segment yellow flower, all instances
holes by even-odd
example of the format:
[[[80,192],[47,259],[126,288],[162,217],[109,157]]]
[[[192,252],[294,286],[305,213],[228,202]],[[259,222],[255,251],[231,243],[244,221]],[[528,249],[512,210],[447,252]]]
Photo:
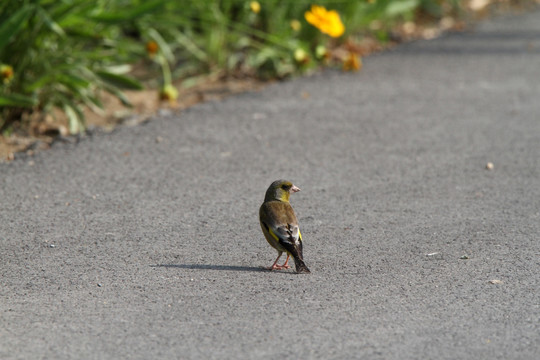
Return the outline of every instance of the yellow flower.
[[[250,8],[253,13],[258,14],[261,10],[261,6],[259,2],[255,1],[251,1],[250,4]]]
[[[361,57],[360,57],[356,54],[352,52],[351,51],[345,60],[344,59],[343,66],[343,70],[346,71],[356,71],[360,70],[362,66],[362,62]]]
[[[4,64],[0,65],[0,77],[5,84],[9,83],[12,79],[14,75],[14,72],[12,67],[8,65],[2,65]]]
[[[311,11],[305,12],[305,17],[306,21],[317,28],[322,32],[332,37],[336,38],[340,36],[345,32],[345,28],[341,20],[337,11],[333,10],[328,11],[324,6],[312,5]]]
[[[291,20],[290,25],[293,31],[297,32],[301,30],[301,22],[295,19],[293,20]]]

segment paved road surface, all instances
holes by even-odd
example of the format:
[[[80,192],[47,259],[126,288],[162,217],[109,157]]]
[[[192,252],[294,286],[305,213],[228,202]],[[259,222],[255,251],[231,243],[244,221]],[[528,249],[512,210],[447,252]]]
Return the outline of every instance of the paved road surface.
[[[197,106],[177,116],[158,118],[146,124],[88,138],[77,144],[58,144],[49,151],[0,166],[0,359],[263,359],[540,359],[540,12],[484,22],[473,32],[451,34],[432,41],[420,41],[366,58],[364,70],[357,74],[328,71],[321,74],[271,86],[262,91]],[[276,256],[260,232],[257,214],[268,184],[278,178],[290,179],[303,190],[292,197],[305,240],[305,257],[312,275],[263,271]]]

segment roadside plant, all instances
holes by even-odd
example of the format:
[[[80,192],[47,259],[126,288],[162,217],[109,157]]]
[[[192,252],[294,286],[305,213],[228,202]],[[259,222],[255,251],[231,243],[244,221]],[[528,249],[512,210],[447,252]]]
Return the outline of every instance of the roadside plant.
[[[156,96],[173,104],[177,102],[179,86],[187,87],[208,74],[214,77],[255,77],[263,79],[280,79],[318,67],[339,65],[345,70],[360,70],[362,65],[362,50],[354,42],[368,33],[381,42],[389,41],[391,25],[398,20],[408,21],[421,12],[437,18],[458,8],[460,0],[369,0],[347,1],[326,0],[314,1],[187,0],[179,1],[155,0],[103,0],[97,1],[75,0],[3,0],[0,4],[0,134],[9,133],[15,124],[28,119],[62,116],[67,119],[69,132],[74,134],[85,130],[85,112],[103,113],[103,97],[114,96],[127,106],[132,105],[123,90],[141,90],[144,85],[156,89]]]
[[[3,81],[0,87],[0,132],[4,131],[26,114],[36,113],[54,116],[58,113],[52,110],[57,109],[67,117],[70,133],[77,133],[85,130],[83,106],[99,113],[103,107],[99,94],[108,93],[119,98],[124,104],[129,105],[129,101],[122,92],[122,89],[141,89],[142,85],[137,81],[125,75],[130,69],[130,65],[120,63],[118,56],[115,37],[118,33],[107,23],[105,8],[98,6],[94,3],[80,0],[64,1],[30,0],[25,1],[7,0],[0,5],[0,61],[3,71]],[[11,76],[5,76],[5,69],[11,70]]]

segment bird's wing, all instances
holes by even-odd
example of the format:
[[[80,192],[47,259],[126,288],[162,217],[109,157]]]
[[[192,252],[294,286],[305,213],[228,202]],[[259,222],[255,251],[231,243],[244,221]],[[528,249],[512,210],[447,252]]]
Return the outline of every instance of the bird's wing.
[[[290,204],[276,201],[276,202],[273,201],[263,204],[263,211],[261,211],[261,222],[273,238],[281,244],[286,245],[283,243],[296,244],[301,239],[301,235],[295,214]]]
[[[289,224],[280,226],[272,227],[268,226],[268,230],[272,237],[281,243],[285,242],[293,244],[297,243],[300,237],[299,234],[300,234],[298,226]]]

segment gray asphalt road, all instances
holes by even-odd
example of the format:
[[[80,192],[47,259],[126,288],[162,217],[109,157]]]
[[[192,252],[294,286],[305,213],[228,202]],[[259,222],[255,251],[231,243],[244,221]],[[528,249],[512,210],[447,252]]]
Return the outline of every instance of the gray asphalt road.
[[[356,74],[329,71],[313,76],[271,86],[262,91],[197,106],[177,116],[157,118],[146,124],[84,139],[80,144],[58,144],[49,151],[0,166],[0,359],[256,359],[260,358],[343,359],[540,359],[540,12],[484,22],[473,32],[446,35],[436,40],[415,42],[365,59],[364,71]],[[276,255],[263,238],[256,216],[268,184],[278,178],[290,179],[303,190],[292,197],[305,240],[305,257],[312,275],[264,271]]]

